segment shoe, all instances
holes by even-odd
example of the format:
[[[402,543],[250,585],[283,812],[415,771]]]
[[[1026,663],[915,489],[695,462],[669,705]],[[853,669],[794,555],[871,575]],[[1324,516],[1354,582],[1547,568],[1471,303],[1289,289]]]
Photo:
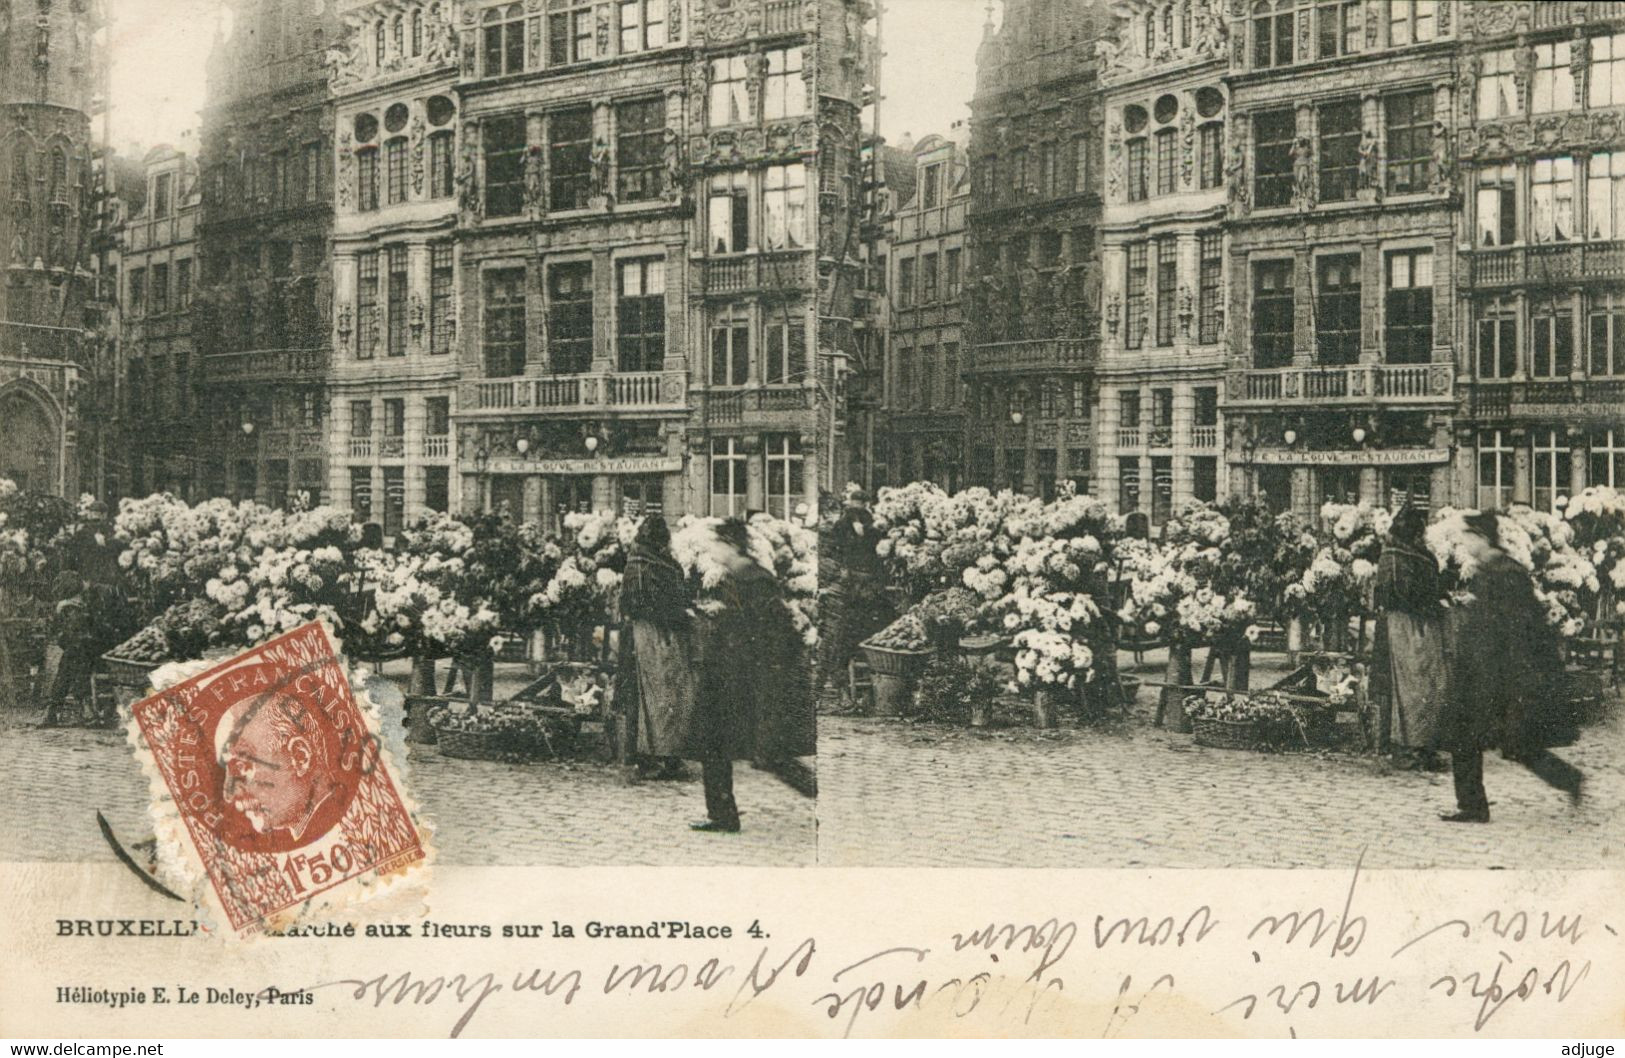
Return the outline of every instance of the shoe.
[[[739,833],[741,829],[740,824],[737,820],[730,822],[709,820],[690,823],[691,831],[706,833]]]
[[[1489,813],[1487,809],[1480,812],[1458,811],[1454,813],[1440,814],[1440,819],[1445,822],[1460,823],[1488,823],[1490,819]]]

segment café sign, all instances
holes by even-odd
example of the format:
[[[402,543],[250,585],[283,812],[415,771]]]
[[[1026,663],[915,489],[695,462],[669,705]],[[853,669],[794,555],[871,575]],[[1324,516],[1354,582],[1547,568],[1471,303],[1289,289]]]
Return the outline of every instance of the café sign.
[[[1408,448],[1404,449],[1342,450],[1313,451],[1307,450],[1275,449],[1260,450],[1253,453],[1250,460],[1244,456],[1233,460],[1238,463],[1260,465],[1340,466],[1388,466],[1448,463],[1450,458],[1449,450],[1440,448]]]
[[[489,473],[510,474],[577,475],[607,475],[655,474],[678,472],[682,470],[682,458],[677,457],[638,457],[524,460],[520,459],[492,460],[488,469]]]

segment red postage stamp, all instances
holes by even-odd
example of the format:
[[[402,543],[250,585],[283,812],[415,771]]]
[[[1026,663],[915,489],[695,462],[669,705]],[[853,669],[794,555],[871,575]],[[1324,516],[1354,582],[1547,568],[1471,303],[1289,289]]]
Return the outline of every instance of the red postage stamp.
[[[134,721],[163,789],[157,789],[160,843],[189,845],[188,865],[203,871],[196,880],[236,934],[248,935],[301,919],[307,910],[370,898],[426,862],[426,835],[397,782],[374,715],[358,701],[345,666],[324,626],[313,622],[145,698],[133,707]]]

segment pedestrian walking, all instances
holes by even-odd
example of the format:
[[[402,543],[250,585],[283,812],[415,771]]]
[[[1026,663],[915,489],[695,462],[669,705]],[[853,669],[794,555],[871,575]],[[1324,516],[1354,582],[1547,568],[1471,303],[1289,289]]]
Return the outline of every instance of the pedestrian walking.
[[[1370,695],[1376,711],[1378,748],[1410,763],[1425,762],[1439,746],[1441,722],[1447,711],[1449,691],[1442,584],[1439,569],[1423,538],[1428,516],[1422,508],[1407,507],[1396,513],[1378,560],[1373,593],[1374,606],[1379,615],[1374,641]]]
[[[1549,751],[1559,732],[1562,666],[1556,635],[1534,593],[1531,575],[1502,549],[1496,515],[1486,512],[1467,518],[1470,569],[1466,601],[1452,612],[1448,634],[1450,653],[1450,708],[1442,723],[1441,744],[1450,751],[1458,810],[1441,816],[1445,821],[1487,823],[1490,817],[1482,764],[1484,750],[1494,747],[1579,803],[1584,775],[1576,768]]]
[[[717,527],[711,558],[725,573],[702,605],[707,615],[701,645],[701,667],[693,733],[702,769],[708,819],[694,824],[692,829],[710,832],[739,832],[740,816],[733,789],[733,763],[740,760],[778,762],[815,753],[815,720],[803,644],[775,576],[750,557],[748,531],[743,521],[729,520]]]
[[[85,595],[85,584],[75,572],[63,571],[54,578],[53,587],[57,601],[50,625],[50,675],[44,720],[46,727],[79,719],[90,705],[95,657],[95,628]]]
[[[627,559],[619,597],[619,611],[622,622],[618,660],[616,702],[626,728],[626,750],[637,762],[639,774],[659,778],[675,778],[683,776],[682,758],[693,755],[691,740],[699,672],[691,594],[683,571],[671,552],[669,526],[661,515],[650,514],[641,521]]]

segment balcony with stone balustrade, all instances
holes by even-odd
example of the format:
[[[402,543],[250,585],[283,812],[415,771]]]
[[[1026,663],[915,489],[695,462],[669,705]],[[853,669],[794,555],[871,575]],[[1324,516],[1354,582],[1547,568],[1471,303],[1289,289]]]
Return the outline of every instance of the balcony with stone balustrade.
[[[207,353],[201,361],[203,379],[207,383],[294,382],[319,382],[325,379],[331,358],[328,348],[302,348]]]
[[[681,373],[645,372],[609,372],[471,380],[462,383],[459,400],[460,414],[466,418],[486,418],[655,413],[680,413],[686,411],[686,377]]]
[[[1098,339],[1043,338],[1039,339],[978,344],[967,349],[964,369],[964,375],[1033,374],[1088,371],[1094,368],[1098,357]]]
[[[1231,371],[1227,378],[1227,404],[1233,407],[1296,407],[1354,405],[1444,405],[1455,400],[1455,367],[1448,363],[1421,364],[1362,364]]]

